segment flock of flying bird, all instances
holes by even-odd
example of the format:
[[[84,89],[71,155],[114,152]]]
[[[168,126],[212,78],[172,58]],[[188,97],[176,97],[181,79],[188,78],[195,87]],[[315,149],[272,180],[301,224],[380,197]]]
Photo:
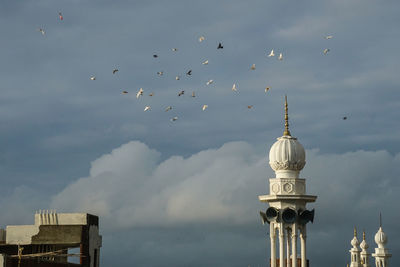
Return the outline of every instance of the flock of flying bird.
[[[143,96],[144,92],[143,88],[140,88],[136,93],[136,98],[138,99]],[[270,57],[275,57],[275,52],[273,48],[266,57],[272,58]],[[283,54],[281,51],[277,57],[279,61],[283,61]],[[237,86],[235,82],[230,90],[237,92]],[[218,50],[224,48],[223,44],[219,41],[217,48]],[[59,20],[63,21],[64,18],[61,12],[58,12]],[[45,35],[45,30],[42,28],[38,28],[38,31],[43,35]],[[151,107],[147,105],[143,108],[145,112],[151,110]],[[203,42],[206,38],[204,36],[200,36],[198,39],[199,42]],[[330,51],[329,47],[323,50],[324,55],[328,54]],[[167,112],[171,110],[173,106],[167,106],[164,111]],[[205,104],[201,107],[203,111],[207,109],[209,105]],[[209,65],[209,60],[202,61],[202,65]],[[212,84],[214,81],[211,79],[206,82],[207,86]],[[189,76],[192,75],[192,70],[188,70],[185,75]],[[158,76],[163,76],[164,72],[159,70],[157,73]],[[255,64],[251,64],[250,70],[255,70],[256,68]],[[324,37],[328,40],[333,38],[332,34]],[[115,74],[120,70],[116,69],[112,69],[112,74]],[[185,91],[181,90],[178,94],[178,96],[184,95]],[[96,81],[96,76],[91,76],[89,80]],[[264,90],[266,94],[269,91],[270,87],[268,86]],[[176,116],[169,120],[174,121],[179,120]],[[194,90],[190,97],[196,97]],[[176,48],[172,48],[173,53],[179,50]],[[153,58],[158,58],[158,54],[153,54]],[[128,94],[129,92],[125,90],[121,94]],[[176,76],[175,79],[180,80],[181,76]],[[252,105],[248,105],[247,108],[250,109],[254,106]],[[149,96],[153,96],[155,94],[150,92]],[[343,121],[347,119],[347,117],[343,117]]]

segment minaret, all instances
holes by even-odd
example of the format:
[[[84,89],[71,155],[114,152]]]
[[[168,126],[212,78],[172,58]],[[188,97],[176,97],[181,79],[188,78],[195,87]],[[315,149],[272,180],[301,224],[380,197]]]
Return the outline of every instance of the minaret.
[[[279,267],[307,267],[306,248],[306,225],[309,221],[313,222],[314,216],[314,210],[310,211],[306,209],[307,202],[315,202],[317,196],[306,195],[306,188],[305,179],[299,178],[299,174],[305,165],[305,150],[295,137],[292,137],[289,130],[287,97],[285,95],[285,129],[282,137],[277,138],[277,140],[272,146],[269,153],[269,163],[271,167],[275,172],[276,178],[269,178],[269,187],[270,195],[259,195],[259,201],[269,203],[269,208],[264,212],[259,212],[264,222],[270,223],[271,261],[271,267],[277,267],[277,260],[279,257]],[[301,265],[298,265],[297,255],[298,237],[300,237]],[[277,235],[279,246],[279,253],[277,256]]]
[[[363,267],[371,267],[370,264],[370,256],[371,254],[367,251],[369,247],[369,246],[366,241],[365,236],[365,231],[363,231],[363,240],[360,245],[360,246],[362,250],[360,256],[361,254],[361,263]]]
[[[382,227],[381,216],[380,219],[380,227],[378,231],[375,236],[375,241],[379,248],[375,248],[375,253],[371,256],[375,257],[376,267],[388,267],[389,265],[388,259],[392,256],[385,247],[385,246],[388,241],[387,235],[383,232]]]
[[[354,236],[352,240],[351,241],[352,248],[349,251],[351,255],[351,262],[350,267],[364,267],[361,265],[360,254],[361,250],[358,247],[360,244],[357,238],[357,231],[355,227],[354,229]]]

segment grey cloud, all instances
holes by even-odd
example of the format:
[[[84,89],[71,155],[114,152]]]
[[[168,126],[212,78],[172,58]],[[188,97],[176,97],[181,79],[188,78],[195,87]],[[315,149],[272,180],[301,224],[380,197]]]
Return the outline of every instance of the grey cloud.
[[[314,156],[336,161],[335,157],[353,159],[347,151],[354,151],[356,158],[364,159],[367,155],[360,150],[388,152],[373,152],[376,161],[368,160],[368,169],[376,164],[396,177],[397,169],[379,162],[386,159],[396,164],[399,151],[398,125],[399,95],[398,13],[399,1],[390,0],[383,3],[356,0],[314,1],[291,3],[284,1],[169,1],[50,1],[5,1],[0,2],[0,31],[3,37],[0,53],[1,92],[0,99],[0,166],[3,182],[0,190],[6,207],[31,214],[36,203],[39,208],[47,205],[50,197],[60,192],[83,192],[93,185],[96,189],[84,199],[84,206],[103,212],[104,222],[113,215],[124,216],[129,213],[127,220],[117,220],[118,227],[128,229],[139,222],[136,218],[149,218],[157,235],[168,228],[165,240],[174,239],[181,228],[174,228],[174,219],[190,225],[196,220],[203,221],[205,230],[217,223],[225,224],[230,220],[242,230],[255,226],[248,233],[261,243],[246,252],[257,251],[257,259],[264,259],[264,241],[259,236],[263,230],[254,211],[263,208],[254,196],[266,191],[265,179],[271,172],[265,165],[265,150],[258,144],[273,142],[273,137],[282,133],[283,94],[288,94],[291,130],[307,147],[321,152],[309,152],[309,161],[303,176],[313,169],[318,169],[314,176],[323,176],[318,166],[311,168]],[[355,206],[366,213],[358,216],[371,223],[365,226],[369,234],[377,229],[373,218],[380,206],[391,207],[397,187],[396,180],[383,178],[389,175],[374,172],[356,173],[350,167],[341,173],[341,177],[326,181],[332,190],[313,185],[314,175],[310,175],[310,192],[321,194],[316,220],[324,220],[324,224],[313,224],[314,233],[309,240],[315,254],[311,255],[314,262],[322,264],[319,255],[324,255],[320,241],[329,238],[335,245],[332,261],[343,265],[338,259],[348,245],[347,238],[336,233],[346,233],[353,224],[362,225],[346,211],[347,220],[340,221],[341,212],[327,205],[336,201],[339,207]],[[179,171],[169,172],[174,178],[169,185],[155,169],[166,170],[175,164],[186,164],[200,152],[211,148],[210,154],[216,159],[221,144],[243,139],[258,158],[246,162],[242,156],[218,164],[229,166],[237,159],[253,182],[249,188],[237,182],[239,172],[221,180],[229,185],[226,199],[217,198],[219,193],[226,193],[219,187],[210,189],[208,202],[196,202],[204,192],[203,183],[215,182],[208,175],[218,176],[222,171],[211,164],[196,162],[204,171]],[[91,168],[102,171],[91,177],[89,162],[131,140],[139,140],[157,150],[133,169],[121,166],[134,174],[143,165],[147,179],[118,195],[119,190],[108,192],[95,182],[102,181],[111,188],[110,176],[118,187],[134,183],[112,168],[104,170],[97,165]],[[207,223],[207,214],[180,216],[187,207],[179,199],[189,197],[202,210],[208,205],[230,210],[223,219],[215,215]],[[203,242],[191,248],[198,250],[207,245],[209,258],[216,259],[222,254],[236,260],[241,257]],[[374,199],[365,194],[381,187],[371,174],[387,181],[382,188],[387,194]],[[10,214],[5,223],[32,223],[26,215]],[[156,94],[153,98],[147,97],[138,100],[132,95],[141,87]],[[265,54],[273,48],[284,52],[284,61],[267,58]],[[355,188],[360,196],[351,200],[351,191],[346,187],[342,193],[333,194],[334,189],[341,190],[341,184]],[[196,91],[197,98],[176,97],[179,90]],[[366,178],[353,185],[343,178],[354,174]],[[128,202],[150,200],[139,212],[132,213],[136,206]],[[166,224],[158,223],[153,213],[147,214],[146,209],[159,211]],[[242,266],[263,264],[243,256],[245,260],[236,262]],[[191,68],[194,74],[177,81],[173,78]],[[80,202],[66,199],[65,208],[79,208]],[[388,232],[395,232],[393,220],[387,217]],[[171,245],[171,260],[179,256],[178,249]],[[132,200],[129,192],[138,188],[143,190]],[[238,84],[238,94],[232,94],[231,87],[234,82]],[[244,233],[241,239],[226,239],[248,244]],[[153,111],[143,114],[144,105],[151,105]],[[147,258],[134,255],[137,262],[148,262]],[[220,40],[225,47],[222,52],[215,49]],[[171,113],[162,111],[168,104],[174,107]],[[206,42],[197,42],[198,35],[206,35]],[[207,79],[214,79],[214,86],[204,86]],[[58,10],[65,14],[62,24],[58,19]],[[332,51],[326,56],[322,56],[322,50],[328,47]],[[153,242],[151,234],[143,234],[143,239]],[[205,69],[201,62],[207,58],[211,63]],[[45,38],[36,30],[45,26]],[[323,38],[327,33],[335,36],[329,41]],[[115,66],[120,70],[115,76],[110,73]],[[172,124],[169,119],[177,115],[180,119]],[[203,104],[210,105],[206,112],[200,111]],[[164,77],[157,77],[156,71],[165,71]],[[130,234],[134,238],[139,232],[136,227]],[[152,53],[159,53],[159,60],[153,60]],[[198,253],[186,251],[195,260]],[[386,216],[396,217],[382,207]],[[207,235],[215,234],[221,230],[212,229]],[[254,62],[257,67],[255,71],[248,70]],[[263,90],[266,86],[272,87],[266,95]],[[328,164],[332,174],[338,169]],[[90,75],[96,75],[97,81],[89,80]],[[121,96],[121,90],[129,91],[128,95]],[[160,254],[162,246],[153,246]],[[178,48],[177,54],[171,51],[172,46]],[[199,189],[185,196],[195,186]],[[71,177],[84,177],[75,182]],[[95,199],[98,206],[90,207]],[[139,240],[135,247],[142,248]],[[255,105],[251,111],[247,105]],[[259,159],[263,167],[256,165]],[[119,159],[126,164],[133,163]]]
[[[260,224],[257,211],[266,207],[257,202],[257,195],[268,193],[268,177],[273,177],[272,171],[267,165],[265,153],[244,142],[233,142],[225,144],[219,148],[205,150],[185,158],[176,155],[160,162],[160,154],[137,141],[128,143],[93,161],[89,177],[79,179],[54,196],[51,205],[59,210],[83,210],[100,215],[105,235],[112,232],[116,235],[121,232],[133,233],[141,229],[156,233],[162,228],[171,239],[177,238],[180,228],[183,232],[186,227],[204,227],[204,235],[206,239],[220,231],[215,226],[248,229],[254,235],[261,235],[253,240],[268,251],[264,239],[267,229],[257,228]],[[335,253],[331,263],[344,265],[348,256],[347,250],[342,246],[349,246],[353,225],[367,230],[369,246],[374,247],[373,236],[378,226],[378,217],[380,210],[385,216],[385,229],[391,240],[398,240],[395,222],[400,219],[394,204],[400,191],[400,184],[396,175],[399,171],[399,155],[394,156],[385,151],[358,151],[341,154],[323,154],[316,150],[308,150],[307,155],[307,165],[301,176],[307,179],[308,193],[318,195],[317,202],[309,207],[316,209],[315,223],[309,226],[310,258],[315,265],[320,266],[323,261],[322,255],[330,253],[317,250],[326,240],[332,240],[330,245]],[[170,260],[178,265],[185,265],[186,259],[174,259]],[[216,248],[212,256],[218,262],[218,254],[223,252]],[[149,233],[142,236],[146,242],[152,242]],[[152,261],[146,258],[147,263],[162,266],[157,260]],[[394,251],[398,249],[395,241],[388,246]],[[199,254],[198,267],[206,264]],[[249,242],[245,236],[240,236],[240,242]],[[143,261],[143,257],[138,256],[134,261]],[[221,239],[215,246],[219,246],[225,241]],[[135,243],[139,250],[145,248]],[[180,249],[178,239],[176,249]],[[269,253],[262,252],[266,258]],[[232,246],[232,251],[238,249]]]

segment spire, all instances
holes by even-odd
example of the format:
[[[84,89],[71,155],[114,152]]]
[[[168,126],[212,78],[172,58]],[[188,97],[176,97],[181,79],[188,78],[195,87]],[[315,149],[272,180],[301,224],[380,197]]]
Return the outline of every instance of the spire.
[[[357,237],[357,230],[355,226],[354,229],[354,237]]]
[[[291,136],[289,129],[288,114],[288,110],[287,97],[285,94],[285,129],[283,135],[286,136]]]
[[[366,237],[365,239],[365,229],[363,232],[363,239],[365,242]]]
[[[380,229],[382,226],[382,220],[381,211],[380,214]]]

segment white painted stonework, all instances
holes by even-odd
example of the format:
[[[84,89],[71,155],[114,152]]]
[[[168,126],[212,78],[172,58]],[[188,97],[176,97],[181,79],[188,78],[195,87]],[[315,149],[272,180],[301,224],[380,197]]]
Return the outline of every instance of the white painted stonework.
[[[269,195],[263,195],[259,196],[259,201],[268,203],[271,208],[275,208],[278,214],[275,218],[269,218],[268,212],[260,213],[263,218],[263,222],[267,221],[270,226],[271,256],[271,267],[276,267],[276,259],[280,259],[279,267],[291,266],[292,267],[307,267],[306,244],[306,238],[307,234],[306,227],[306,223],[300,221],[300,213],[306,210],[306,206],[308,202],[315,202],[316,196],[306,194],[306,180],[303,178],[299,178],[299,174],[306,164],[306,158],[305,151],[302,145],[298,142],[297,138],[292,137],[287,129],[282,137],[278,138],[271,148],[269,154],[269,163],[271,167],[275,172],[275,177],[269,179]],[[293,222],[283,219],[283,215],[287,211],[292,212]],[[298,242],[300,246],[301,265],[299,266],[297,262],[298,248]],[[278,244],[278,252],[276,247]]]
[[[297,140],[298,139],[291,136],[284,136],[279,138],[272,146],[269,153],[269,163],[271,167],[275,172],[277,178],[298,178],[298,174],[304,167],[306,163],[305,151],[303,147]]]
[[[375,257],[376,267],[389,267],[389,258],[393,255],[391,255],[386,247],[385,247],[388,241],[387,235],[383,232],[382,226],[381,226],[375,236],[375,241],[379,248],[375,248],[375,253],[371,256]]]

